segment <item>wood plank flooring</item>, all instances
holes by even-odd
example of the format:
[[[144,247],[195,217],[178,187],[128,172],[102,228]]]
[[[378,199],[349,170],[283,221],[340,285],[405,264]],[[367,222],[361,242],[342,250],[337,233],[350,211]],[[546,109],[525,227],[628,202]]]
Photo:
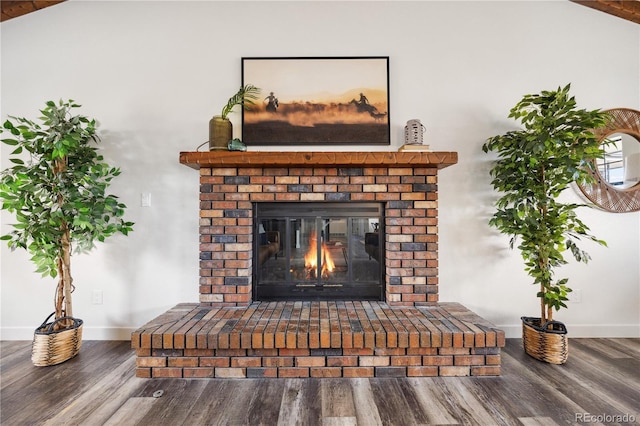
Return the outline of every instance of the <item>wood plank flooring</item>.
[[[85,341],[80,355],[64,364],[52,367],[34,367],[30,360],[30,342],[0,342],[0,425],[11,425],[327,425],[507,425],[624,424],[640,424],[640,339],[570,339],[570,359],[563,367],[541,363],[524,354],[520,339],[507,339],[502,355],[502,377],[374,378],[340,379],[143,379],[135,377],[135,354],[128,341]],[[165,392],[155,399],[153,394],[160,389]]]

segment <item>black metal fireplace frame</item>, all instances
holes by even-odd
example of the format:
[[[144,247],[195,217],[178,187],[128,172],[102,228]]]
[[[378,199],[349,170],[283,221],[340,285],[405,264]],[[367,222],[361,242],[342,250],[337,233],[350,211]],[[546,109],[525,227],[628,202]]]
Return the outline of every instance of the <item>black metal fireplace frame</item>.
[[[253,205],[254,228],[253,235],[255,243],[253,249],[253,300],[258,301],[367,300],[384,301],[385,276],[384,247],[384,204],[375,202],[297,202],[293,203],[283,202],[260,202]],[[295,284],[291,280],[277,284],[261,284],[261,269],[259,247],[261,224],[273,220],[284,221],[285,229],[280,237],[282,241],[291,241],[293,234],[291,222],[297,218],[315,218],[318,231],[324,219],[377,218],[379,226],[364,235],[364,243],[370,259],[375,258],[378,266],[377,280],[357,283],[349,281],[336,285],[322,283],[320,276],[315,284]],[[287,265],[285,269],[289,267],[291,244],[280,244],[274,258],[281,257]],[[348,259],[355,258],[351,254],[355,248],[348,244]],[[347,220],[347,235],[351,235],[350,220]],[[348,260],[348,274],[351,274],[353,264]],[[320,250],[320,239],[318,239],[318,250]]]

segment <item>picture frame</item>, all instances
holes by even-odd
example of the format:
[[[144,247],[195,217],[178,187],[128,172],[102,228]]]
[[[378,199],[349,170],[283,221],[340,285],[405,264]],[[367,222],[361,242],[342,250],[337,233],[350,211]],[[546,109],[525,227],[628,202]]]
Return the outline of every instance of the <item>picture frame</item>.
[[[365,57],[242,57],[242,85],[251,84],[261,89],[261,94],[255,104],[242,111],[242,140],[247,145],[390,145],[389,86],[389,56],[369,56]]]

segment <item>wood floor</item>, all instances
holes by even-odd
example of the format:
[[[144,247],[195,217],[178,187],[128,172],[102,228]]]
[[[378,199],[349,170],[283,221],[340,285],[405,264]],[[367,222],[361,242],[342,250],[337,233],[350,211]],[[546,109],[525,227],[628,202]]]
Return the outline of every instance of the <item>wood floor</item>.
[[[0,421],[2,425],[353,425],[434,425],[438,424],[493,425],[554,425],[600,423],[611,424],[640,424],[640,339],[570,339],[570,360],[561,367],[538,362],[524,354],[519,339],[508,339],[502,353],[502,377],[488,377],[325,379],[144,379],[135,377],[135,354],[128,341],[85,341],[80,355],[64,364],[52,367],[33,367],[30,361],[30,342],[1,342],[0,347]],[[161,389],[164,393],[159,397],[152,396]]]

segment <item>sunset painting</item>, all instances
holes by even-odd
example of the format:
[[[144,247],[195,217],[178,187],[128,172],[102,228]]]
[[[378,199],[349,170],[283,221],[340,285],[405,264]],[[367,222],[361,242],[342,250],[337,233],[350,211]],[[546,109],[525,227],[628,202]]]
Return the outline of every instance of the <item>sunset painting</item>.
[[[261,89],[259,99],[251,109],[243,111],[242,130],[242,141],[248,145],[291,145],[390,144],[389,116],[388,57],[340,57],[336,58],[242,58],[242,85],[251,84]]]

